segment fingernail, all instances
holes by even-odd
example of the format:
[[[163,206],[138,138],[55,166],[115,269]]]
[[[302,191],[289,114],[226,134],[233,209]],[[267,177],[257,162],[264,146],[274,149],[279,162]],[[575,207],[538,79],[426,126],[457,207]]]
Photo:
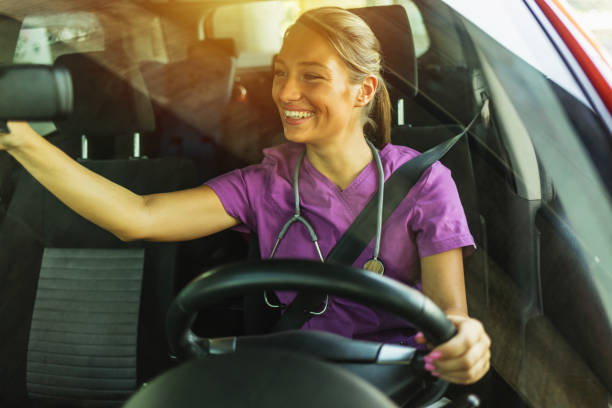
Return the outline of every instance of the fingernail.
[[[438,351],[435,351],[430,353],[423,359],[428,360],[433,360],[431,361],[438,359],[442,357],[442,353]]]
[[[433,371],[432,373],[431,371],[431,375],[435,377],[439,377],[441,375],[437,372]]]
[[[415,336],[415,337],[419,338],[423,338],[424,336],[425,335],[421,332],[417,332]]]
[[[425,364],[425,368],[427,371],[434,372],[435,370],[435,369],[434,365],[428,362],[428,363]]]

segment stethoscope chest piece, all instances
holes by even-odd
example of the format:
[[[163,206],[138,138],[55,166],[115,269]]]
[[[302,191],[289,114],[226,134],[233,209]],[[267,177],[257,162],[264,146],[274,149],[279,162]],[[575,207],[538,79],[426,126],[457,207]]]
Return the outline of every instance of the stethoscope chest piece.
[[[377,259],[370,259],[364,264],[363,269],[369,271],[374,272],[380,275],[384,275],[384,266],[382,262]]]

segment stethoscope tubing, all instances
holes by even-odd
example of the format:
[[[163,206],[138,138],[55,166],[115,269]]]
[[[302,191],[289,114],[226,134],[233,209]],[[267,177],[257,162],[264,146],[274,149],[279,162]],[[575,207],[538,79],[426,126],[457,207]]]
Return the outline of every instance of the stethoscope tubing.
[[[314,244],[321,262],[326,262],[318,244],[318,238],[314,229],[310,223],[301,215],[299,188],[299,173],[306,151],[305,147],[298,157],[296,165],[294,169],[293,178],[294,208],[294,216],[286,222],[281,229],[274,246],[269,256],[269,260],[273,258],[280,243],[293,223],[298,222],[302,223],[306,228]],[[376,235],[373,255],[373,259],[377,260],[379,254],[382,229],[384,185],[384,172],[379,154],[375,146],[366,137],[366,141],[372,152],[377,169],[378,175],[377,211]]]
[[[313,227],[301,214],[299,188],[299,173],[306,151],[305,147],[298,157],[296,165],[294,169],[293,178],[294,208],[294,215],[283,225],[272,250],[270,254],[269,259],[273,258],[281,241],[285,236],[291,225],[296,222],[302,223],[306,228],[312,240],[322,264],[325,260],[318,244],[318,238]],[[379,253],[382,229],[384,185],[384,172],[379,154],[375,146],[366,138],[366,142],[371,149],[377,169],[378,175],[377,210],[376,238],[374,247],[373,260],[377,260]],[[327,309],[329,301],[328,295],[326,295],[324,305],[321,311],[315,312],[309,311],[310,315],[323,315]],[[285,305],[275,305],[270,302],[264,290],[264,300],[267,305],[272,308],[281,308]]]

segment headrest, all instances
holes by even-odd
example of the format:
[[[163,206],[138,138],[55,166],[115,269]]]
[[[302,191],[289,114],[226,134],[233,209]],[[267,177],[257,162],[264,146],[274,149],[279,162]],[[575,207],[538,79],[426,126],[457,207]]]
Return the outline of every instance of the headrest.
[[[100,63],[108,59],[109,55],[101,51],[93,53],[71,54],[62,55],[56,59],[55,65],[66,67],[70,72],[72,77],[74,93],[74,107],[73,112],[68,118],[56,122],[57,129],[66,135],[110,136],[145,131],[151,131],[155,129],[155,122],[152,107],[148,96],[136,89],[139,80],[142,84],[141,89],[144,89],[144,83],[138,70],[129,73],[128,77],[124,79]]]
[[[378,6],[350,9],[348,10],[361,17],[370,27],[381,44],[383,60],[383,78],[392,85],[401,89],[407,90],[415,95],[418,93],[418,80],[417,63],[412,34],[407,14],[403,6],[399,5],[392,5],[388,6]]]
[[[204,56],[212,54],[218,55],[219,54],[224,54],[236,58],[237,54],[234,38],[207,38],[207,39],[195,42],[189,48],[189,54],[190,58],[200,55]]]
[[[230,99],[234,80],[235,66],[235,58],[209,40],[205,40],[197,44],[197,50],[192,51],[187,59],[166,64],[153,61],[141,63],[140,68],[151,97],[155,102],[171,112],[183,121],[208,136],[217,136],[220,130],[220,125],[226,106]]]

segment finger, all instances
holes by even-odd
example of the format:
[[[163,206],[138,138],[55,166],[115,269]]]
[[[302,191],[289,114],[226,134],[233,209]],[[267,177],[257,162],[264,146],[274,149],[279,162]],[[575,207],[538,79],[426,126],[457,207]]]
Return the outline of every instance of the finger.
[[[477,367],[482,364],[483,361],[490,361],[491,356],[489,348],[485,352],[478,356],[478,359],[472,361],[468,363],[464,361],[458,361],[452,368],[444,367],[440,364],[436,364],[433,371],[438,373],[441,375],[449,375],[454,374],[469,373]]]
[[[431,375],[436,375],[440,378],[452,383],[461,384],[465,385],[474,383],[481,379],[487,373],[490,368],[490,356],[486,356],[476,363],[473,367],[466,371],[458,371],[439,373],[435,372]]]
[[[429,342],[428,342],[426,338],[422,332],[418,332],[414,337],[416,343],[420,345],[426,345],[428,349],[432,349],[433,347],[433,345]]]
[[[458,331],[456,335],[448,341],[433,349],[441,354],[440,360],[445,360],[459,357],[465,353],[480,341],[486,334],[482,325],[478,320],[472,319],[466,319],[459,323],[458,328],[457,326]]]
[[[463,371],[468,370],[475,365],[486,356],[490,356],[490,341],[487,335],[481,337],[477,343],[473,345],[463,354],[454,358],[440,358],[432,362],[438,372]]]
[[[449,314],[445,316],[456,326],[463,322],[464,321],[471,319],[469,316],[452,314]]]

